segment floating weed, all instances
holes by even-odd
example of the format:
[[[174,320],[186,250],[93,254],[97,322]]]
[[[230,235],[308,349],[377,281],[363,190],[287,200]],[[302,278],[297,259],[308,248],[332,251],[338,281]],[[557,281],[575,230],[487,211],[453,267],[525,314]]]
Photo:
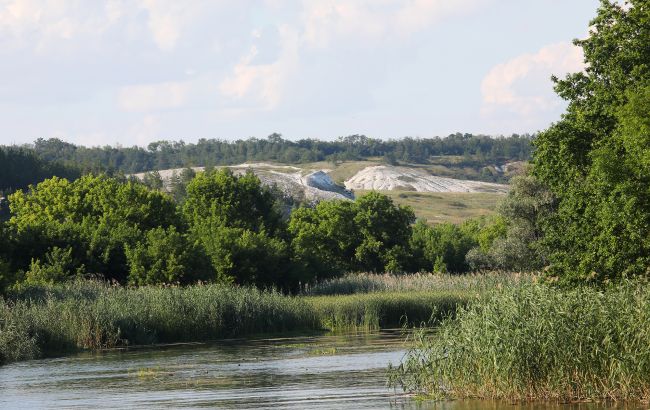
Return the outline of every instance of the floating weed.
[[[322,348],[310,350],[307,355],[314,356],[329,356],[334,355],[338,353],[338,349],[335,347],[331,347],[327,348]]]

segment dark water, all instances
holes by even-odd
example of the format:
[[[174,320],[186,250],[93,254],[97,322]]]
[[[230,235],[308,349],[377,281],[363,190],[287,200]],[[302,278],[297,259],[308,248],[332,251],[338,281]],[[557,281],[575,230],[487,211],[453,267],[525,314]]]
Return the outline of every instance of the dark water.
[[[74,408],[89,409],[112,408],[249,408],[264,409],[277,408],[294,409],[421,409],[480,410],[504,408],[550,408],[546,406],[516,406],[505,403],[466,401],[438,402],[420,402],[386,387],[386,369],[389,362],[398,363],[405,352],[402,335],[397,330],[352,335],[235,340],[211,344],[170,346],[139,350],[117,351],[19,363],[0,368],[0,408]],[[551,407],[566,409],[593,409],[593,405]]]

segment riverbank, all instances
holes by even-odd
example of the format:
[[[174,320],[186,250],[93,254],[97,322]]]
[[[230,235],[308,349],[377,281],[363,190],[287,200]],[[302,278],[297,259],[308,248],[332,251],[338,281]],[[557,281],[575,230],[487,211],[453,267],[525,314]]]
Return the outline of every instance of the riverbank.
[[[440,398],[481,398],[520,401],[538,400],[566,402],[581,401],[648,401],[650,397],[650,289],[646,283],[627,282],[601,289],[586,287],[565,289],[534,283],[498,288],[458,310],[456,317],[444,320],[433,336],[422,332],[415,338],[415,345],[400,366],[392,371],[392,383],[421,396]]]
[[[458,305],[466,303],[473,296],[472,292],[448,290],[404,291],[387,291],[349,295],[287,296],[275,291],[264,291],[253,288],[213,284],[182,287],[151,287],[129,288],[97,282],[74,282],[62,285],[30,287],[14,292],[0,303],[0,363],[52,356],[84,350],[99,350],[123,346],[206,341],[257,334],[275,334],[287,332],[368,330],[400,326],[406,323],[420,324],[452,314]]]

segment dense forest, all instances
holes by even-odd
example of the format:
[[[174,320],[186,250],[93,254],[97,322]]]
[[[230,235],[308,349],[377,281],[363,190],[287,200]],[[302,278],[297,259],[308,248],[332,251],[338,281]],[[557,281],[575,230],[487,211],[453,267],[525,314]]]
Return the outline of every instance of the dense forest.
[[[501,164],[507,161],[529,159],[531,155],[531,135],[515,135],[496,138],[488,136],[456,133],[443,138],[407,138],[391,140],[381,140],[359,135],[343,137],[333,141],[322,141],[314,139],[304,139],[292,141],[283,138],[278,134],[273,134],[265,139],[252,138],[245,140],[230,141],[215,139],[201,139],[196,143],[161,141],[150,143],[146,149],[141,147],[88,147],[78,146],[56,139],[38,139],[34,144],[23,147],[32,150],[45,161],[56,162],[92,171],[133,173],[189,166],[209,166],[238,164],[248,161],[272,161],[286,163],[305,163],[319,161],[333,161],[358,160],[381,157],[390,162],[415,163],[427,163],[432,156],[465,156],[468,162],[484,164]]]

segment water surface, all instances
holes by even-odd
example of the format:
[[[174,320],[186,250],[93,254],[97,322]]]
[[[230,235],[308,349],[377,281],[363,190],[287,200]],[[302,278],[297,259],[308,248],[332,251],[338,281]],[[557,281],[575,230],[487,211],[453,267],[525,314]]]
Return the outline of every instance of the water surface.
[[[386,369],[389,363],[398,363],[405,353],[404,336],[398,331],[383,331],[348,335],[231,340],[208,344],[180,345],[76,355],[63,358],[31,361],[0,367],[0,408],[73,408],[86,409],[151,407],[156,408],[359,409],[421,409],[482,410],[504,408],[550,408],[543,405],[516,406],[508,404],[475,401],[419,402],[386,386]],[[550,407],[592,409],[595,405],[550,406]]]

